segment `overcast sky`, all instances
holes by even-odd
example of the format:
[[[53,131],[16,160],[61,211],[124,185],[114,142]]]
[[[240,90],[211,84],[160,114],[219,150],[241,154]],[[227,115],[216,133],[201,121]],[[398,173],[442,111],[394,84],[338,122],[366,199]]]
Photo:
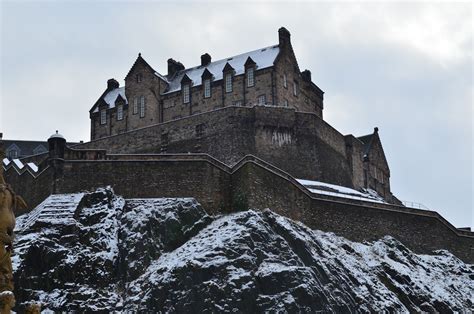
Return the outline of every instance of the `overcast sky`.
[[[473,110],[473,8],[471,3],[328,3],[302,3],[182,2],[178,4],[162,2],[60,1],[1,1],[1,95],[0,130],[6,139],[46,140],[57,128],[69,141],[90,140],[88,111],[106,87],[107,78],[116,78],[123,86],[125,76],[139,53],[160,73],[166,74],[166,60],[171,57],[190,67],[199,64],[201,54],[208,52],[215,60],[278,43],[277,29],[284,25],[292,34],[292,43],[301,69],[311,69],[313,81],[325,92],[324,118],[343,134],[366,135],[377,125],[390,167],[392,191],[399,199],[419,202],[440,213],[457,227],[473,226]]]

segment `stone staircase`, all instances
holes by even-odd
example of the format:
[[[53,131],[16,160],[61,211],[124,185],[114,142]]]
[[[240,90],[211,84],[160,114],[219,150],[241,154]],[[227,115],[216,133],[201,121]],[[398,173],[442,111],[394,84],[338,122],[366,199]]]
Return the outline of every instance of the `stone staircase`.
[[[74,194],[55,194],[51,195],[47,198],[32,211],[25,216],[20,218],[17,222],[15,232],[20,232],[29,228],[37,222],[43,221],[52,224],[68,224],[75,223],[73,216],[74,212],[83,196],[85,193],[78,193]]]

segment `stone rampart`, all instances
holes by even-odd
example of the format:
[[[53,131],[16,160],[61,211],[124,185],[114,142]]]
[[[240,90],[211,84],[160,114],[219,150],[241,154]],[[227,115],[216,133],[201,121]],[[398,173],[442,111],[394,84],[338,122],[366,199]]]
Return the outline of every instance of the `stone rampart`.
[[[468,263],[474,263],[474,233],[458,230],[436,212],[414,209],[387,204],[383,204],[312,194],[289,174],[274,166],[254,156],[246,156],[231,167],[206,154],[153,155],[149,154],[135,155],[114,154],[105,156],[105,160],[55,160],[39,174],[35,175],[28,171],[21,173],[14,167],[7,167],[5,174],[6,179],[18,193],[24,196],[32,208],[52,193],[69,193],[94,189],[98,187],[110,185],[120,194],[128,198],[141,197],[194,197],[211,213],[231,212],[251,208],[259,209],[270,208],[280,214],[302,222],[313,228],[325,231],[330,231],[355,241],[375,240],[386,235],[390,235],[398,239],[408,247],[419,253],[428,253],[440,249],[446,249]]]

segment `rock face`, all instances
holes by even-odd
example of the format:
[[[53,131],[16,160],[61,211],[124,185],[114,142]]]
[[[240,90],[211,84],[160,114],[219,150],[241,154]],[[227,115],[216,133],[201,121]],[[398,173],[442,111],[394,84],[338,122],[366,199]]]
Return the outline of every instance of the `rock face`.
[[[250,210],[217,217],[209,217],[194,199],[135,199],[125,200],[117,196],[109,189],[101,189],[94,193],[52,196],[27,216],[18,218],[18,223],[14,263],[17,309],[21,312],[29,301],[38,301],[47,309],[55,311],[212,312],[316,312],[424,311],[433,312],[470,311],[474,309],[474,266],[465,264],[447,251],[439,251],[434,255],[418,255],[413,253],[394,238],[386,237],[374,243],[355,243],[332,234],[313,230],[267,210],[260,212]]]

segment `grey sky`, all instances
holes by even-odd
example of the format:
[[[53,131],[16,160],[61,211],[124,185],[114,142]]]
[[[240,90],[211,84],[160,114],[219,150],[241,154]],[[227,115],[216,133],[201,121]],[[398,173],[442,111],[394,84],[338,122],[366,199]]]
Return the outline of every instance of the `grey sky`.
[[[306,3],[205,3],[181,2],[177,4],[161,2],[16,2],[2,1],[1,6],[1,88],[0,129],[7,139],[47,139],[57,128],[69,141],[89,140],[89,109],[105,88],[107,79],[114,77],[121,83],[139,53],[160,73],[166,74],[166,61],[170,56],[180,61],[187,67],[199,64],[201,54],[208,51],[215,60],[277,43],[277,29],[283,25],[291,32],[293,46],[301,69],[311,69],[315,83],[325,91],[325,120],[344,134],[365,135],[378,126],[391,171],[392,190],[400,199],[419,202],[440,213],[457,227],[473,225],[473,142],[472,133],[473,61],[473,8],[471,3]]]

